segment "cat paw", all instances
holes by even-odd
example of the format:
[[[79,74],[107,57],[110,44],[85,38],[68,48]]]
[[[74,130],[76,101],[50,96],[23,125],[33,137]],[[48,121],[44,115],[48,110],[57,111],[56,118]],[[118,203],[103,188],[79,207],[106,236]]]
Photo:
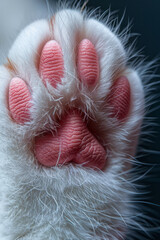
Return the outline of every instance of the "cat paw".
[[[143,116],[143,88],[137,72],[128,65],[128,56],[119,38],[106,26],[94,19],[87,18],[77,11],[71,10],[65,10],[57,13],[50,21],[44,20],[35,22],[22,31],[10,50],[7,63],[0,70],[0,97],[1,104],[0,108],[1,116],[0,124],[1,142],[0,150],[1,158],[1,169],[3,177],[8,172],[17,185],[17,176],[22,177],[22,185],[30,179],[36,185],[36,175],[40,178],[43,171],[48,171],[50,182],[55,174],[66,187],[75,183],[77,177],[83,181],[87,175],[91,177],[103,171],[107,181],[112,182],[116,175],[122,173],[135,152],[141,123]],[[76,177],[70,176],[72,184],[65,177],[66,172],[72,166],[80,175]],[[60,174],[58,168],[64,173],[64,180]],[[89,201],[85,195],[87,203],[93,200],[91,195]],[[103,195],[107,196],[107,185]],[[117,192],[122,198],[124,193]],[[103,184],[103,177],[98,184]],[[97,170],[94,174],[90,169]],[[100,204],[95,203],[95,208]],[[103,228],[99,228],[99,234]],[[118,179],[115,184],[119,185]],[[73,239],[84,239],[82,237]],[[81,171],[87,173],[83,175]],[[117,214],[113,209],[113,214]],[[33,186],[31,188],[33,194]]]

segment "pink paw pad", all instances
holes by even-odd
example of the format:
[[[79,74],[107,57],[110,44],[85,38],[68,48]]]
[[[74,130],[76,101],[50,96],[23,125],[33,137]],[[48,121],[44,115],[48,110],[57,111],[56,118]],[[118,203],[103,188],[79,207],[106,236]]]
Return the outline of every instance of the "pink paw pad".
[[[80,43],[78,49],[77,64],[78,74],[81,81],[85,84],[89,86],[91,86],[95,84],[98,80],[99,76],[99,67],[98,56],[95,48],[91,41],[87,39],[83,39]]]
[[[26,83],[20,78],[16,77],[12,79],[9,86],[9,109],[12,117],[17,123],[22,124],[30,120],[30,114],[29,110],[31,107],[32,106],[31,101],[31,95]]]
[[[49,132],[45,134],[35,137],[35,155],[39,163],[47,167],[51,167],[71,163],[81,164],[86,167],[89,167],[97,169],[101,169],[105,166],[106,160],[106,152],[102,145],[98,141],[89,130],[81,115],[78,111],[72,110],[68,114],[64,116],[59,124],[60,126],[55,134]]]
[[[118,120],[122,120],[128,115],[130,107],[130,85],[128,79],[124,76],[122,76],[117,79],[112,86],[111,91],[108,98],[108,102],[109,104],[112,108],[112,112],[111,116],[114,117],[116,117]]]
[[[62,51],[60,46],[55,40],[51,40],[46,43],[43,48],[40,59],[39,69],[41,77],[45,86],[47,81],[55,88],[57,85],[57,84],[61,82],[61,79],[64,75],[64,64]]]

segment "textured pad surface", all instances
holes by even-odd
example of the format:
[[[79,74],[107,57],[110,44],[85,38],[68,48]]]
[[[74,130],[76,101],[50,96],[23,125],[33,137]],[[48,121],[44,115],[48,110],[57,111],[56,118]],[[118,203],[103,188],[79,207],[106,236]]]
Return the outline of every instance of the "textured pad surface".
[[[61,48],[58,43],[54,40],[50,40],[52,41],[48,41],[43,48],[41,55],[40,60],[39,68],[40,74],[45,85],[46,87],[46,81],[47,81],[54,87],[56,87],[59,82],[60,84],[62,78],[64,74],[64,64],[62,52]]]
[[[112,116],[117,118],[119,120],[123,120],[127,115],[129,111],[130,105],[130,85],[128,80],[126,77],[122,76],[123,77],[118,78],[114,83],[111,90],[108,100],[109,104],[112,108]]]
[[[99,75],[99,65],[97,53],[95,48],[91,41],[90,41],[87,39],[83,39],[80,43],[78,49],[77,63],[78,73],[80,79],[84,84],[89,85],[93,85],[98,81]]]
[[[106,152],[102,146],[97,140],[91,133],[88,129],[85,122],[84,122],[82,117],[78,111],[72,111],[63,117],[60,123],[60,126],[55,136],[50,132],[42,136],[38,136],[35,140],[35,154],[38,161],[43,165],[48,167],[65,164],[71,162],[89,167],[101,169],[104,167],[106,160]]]
[[[16,77],[12,79],[9,86],[9,107],[11,114],[12,117],[17,123],[22,124],[30,120],[30,114],[29,110],[32,105],[30,101],[31,101],[31,95],[28,88],[26,84],[21,78]]]

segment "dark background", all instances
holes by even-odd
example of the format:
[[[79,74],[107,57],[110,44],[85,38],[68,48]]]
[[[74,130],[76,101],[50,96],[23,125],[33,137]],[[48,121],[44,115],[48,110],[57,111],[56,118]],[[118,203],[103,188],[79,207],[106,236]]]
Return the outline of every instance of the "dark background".
[[[137,181],[138,184],[145,186],[145,192],[149,192],[146,194],[139,195],[139,206],[150,219],[144,224],[146,228],[153,228],[149,235],[144,233],[143,231],[135,231],[127,237],[127,240],[131,239],[136,240],[159,240],[160,238],[160,168],[160,77],[153,77],[151,81],[156,83],[154,90],[150,94],[155,97],[152,101],[157,100],[148,107],[146,117],[151,119],[151,124],[144,128],[144,132],[140,140],[140,145],[138,150],[137,157],[140,163],[139,167],[141,170],[141,175],[146,175]],[[144,49],[141,51],[147,59],[147,61],[151,61],[159,57],[160,60],[160,0],[118,0],[102,1],[90,0],[87,5],[90,7],[100,7],[103,13],[103,11],[110,7],[112,11],[117,11],[116,15],[121,19],[125,10],[125,16],[121,25],[122,29],[126,27],[129,19],[132,23],[131,33],[139,33],[136,43],[136,50]],[[160,69],[158,65],[160,61],[157,59],[156,75],[160,74]],[[146,121],[144,121],[144,125],[147,125]],[[129,41],[132,43],[134,38]]]
[[[144,225],[149,231],[150,228],[149,234],[145,233],[141,230],[134,230],[127,238],[127,240],[131,239],[136,240],[159,240],[160,238],[160,221],[160,150],[160,77],[153,77],[151,82],[156,83],[150,94],[154,99],[150,101],[151,105],[147,107],[147,111],[146,118],[150,119],[151,123],[146,127],[144,128],[144,132],[140,140],[140,144],[137,155],[140,164],[139,169],[142,177],[136,182],[144,187],[139,191],[143,192],[145,188],[146,194],[140,194],[137,201],[141,209],[149,218]],[[160,60],[160,0],[133,0],[135,1],[127,0],[104,0],[106,1],[98,0],[90,0],[86,6],[92,9],[100,7],[102,13],[109,8],[113,11],[117,11],[115,15],[119,17],[119,21],[125,12],[125,15],[121,27],[123,30],[127,25],[130,20],[132,23],[131,33],[139,33],[136,43],[136,50],[144,49],[141,51],[146,58],[147,56],[147,61],[151,61],[159,57]],[[156,75],[160,74],[159,63],[158,58],[156,62],[157,65],[156,70]],[[134,42],[134,38],[130,38],[130,43]],[[144,85],[148,84],[144,80]],[[144,125],[145,126],[147,122],[145,120]],[[84,5],[82,1],[80,5]],[[138,170],[134,166],[135,171]]]
[[[157,100],[148,107],[147,109],[146,119],[150,117],[151,122],[148,126],[144,128],[144,132],[140,140],[140,145],[138,150],[137,157],[140,163],[139,167],[141,171],[141,175],[145,175],[141,179],[137,180],[138,184],[145,186],[145,192],[149,192],[146,194],[139,195],[139,206],[150,219],[144,224],[146,228],[154,228],[150,231],[150,235],[146,234],[142,231],[134,230],[134,232],[127,237],[127,239],[140,240],[144,239],[149,240],[156,240],[160,239],[160,166],[160,77],[153,77],[151,81],[156,83],[154,90],[150,94],[155,97],[152,101]],[[87,5],[87,6],[96,8],[100,6],[102,12],[109,8],[113,11],[117,10],[116,14],[120,20],[125,11],[125,15],[121,27],[123,30],[127,25],[130,20],[132,23],[131,33],[139,33],[136,43],[136,50],[144,49],[141,51],[146,58],[147,56],[147,61],[151,61],[159,57],[160,60],[160,0],[118,0],[102,1],[90,0]],[[160,70],[158,66],[160,61],[156,60],[156,75],[160,74]],[[130,41],[131,44],[134,39],[133,37]],[[144,125],[147,125],[146,121],[144,121]]]

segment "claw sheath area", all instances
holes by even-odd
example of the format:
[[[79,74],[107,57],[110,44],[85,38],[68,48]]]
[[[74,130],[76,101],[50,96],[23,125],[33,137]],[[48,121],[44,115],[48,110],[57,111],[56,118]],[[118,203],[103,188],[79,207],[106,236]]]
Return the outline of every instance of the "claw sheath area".
[[[16,77],[12,79],[9,86],[9,109],[12,117],[15,121],[16,122],[20,124],[23,124],[31,119],[30,114],[29,108],[30,109],[32,105],[31,102],[31,95],[27,85],[25,82],[25,81],[18,77]]]

